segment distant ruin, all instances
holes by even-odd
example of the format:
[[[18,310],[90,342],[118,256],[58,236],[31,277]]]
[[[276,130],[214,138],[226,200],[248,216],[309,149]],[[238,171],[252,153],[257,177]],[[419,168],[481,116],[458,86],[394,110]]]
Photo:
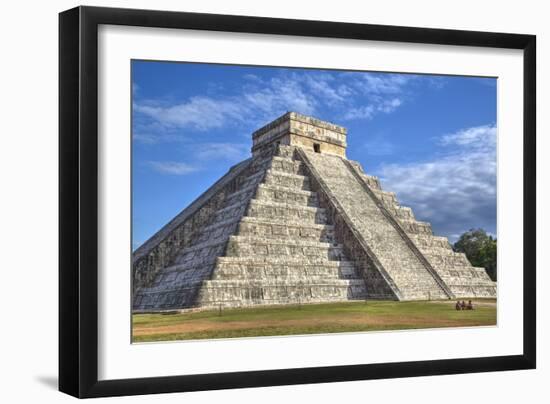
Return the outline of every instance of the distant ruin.
[[[346,128],[293,112],[289,112],[253,133],[252,157],[238,164],[138,249],[133,253],[133,308],[135,312],[181,309],[199,307],[227,307],[375,299],[408,300],[426,300],[483,297],[496,297],[496,283],[490,280],[484,268],[473,267],[464,254],[454,252],[446,238],[434,236],[429,223],[417,221],[410,207],[400,206],[394,193],[383,191],[377,178],[364,173],[360,164],[346,158]]]

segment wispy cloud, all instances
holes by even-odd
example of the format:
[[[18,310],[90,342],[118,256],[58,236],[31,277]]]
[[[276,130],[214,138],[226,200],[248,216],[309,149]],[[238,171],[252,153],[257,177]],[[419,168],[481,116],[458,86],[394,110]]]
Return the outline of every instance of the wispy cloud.
[[[479,151],[481,150],[494,151],[496,142],[496,127],[493,123],[492,125],[486,125],[469,128],[457,131],[457,132],[445,135],[440,138],[440,145],[447,146],[455,145]]]
[[[223,160],[231,162],[237,162],[242,160],[249,156],[250,152],[250,147],[248,144],[228,143],[204,143],[194,147],[195,151],[195,157],[201,160]]]
[[[330,108],[341,120],[363,119],[367,120],[372,119],[378,114],[390,114],[397,110],[405,101],[409,95],[408,86],[418,80],[413,76],[390,74],[331,72],[311,72],[307,73],[288,70],[282,70],[278,75],[267,78],[252,74],[246,74],[243,78],[245,83],[240,91],[232,94],[224,93],[192,96],[181,102],[153,100],[139,100],[134,103],[134,115],[137,119],[135,139],[144,143],[152,143],[156,141],[176,141],[173,132],[178,129],[187,129],[200,132],[226,127],[245,127],[249,130],[288,111],[295,111],[313,116],[324,108]],[[152,131],[137,128],[146,125],[156,124],[157,128]],[[163,134],[156,137],[151,134]]]
[[[160,106],[152,106],[134,103],[134,111],[146,115],[165,126],[188,127],[202,131],[214,128],[222,127],[228,119],[242,119],[243,107],[236,103],[229,100],[218,100],[213,98],[201,96],[189,98],[189,102],[164,107]]]
[[[212,142],[210,143],[192,143],[181,146],[181,150],[182,156],[185,156],[184,161],[147,161],[145,164],[154,171],[162,174],[183,176],[200,171],[206,171],[214,163],[222,161],[231,163],[235,163],[241,161],[250,155],[250,147],[248,144],[234,143],[220,143]]]
[[[373,73],[369,74],[362,74],[357,77],[355,84],[364,92],[368,94],[399,94],[403,92],[406,85],[417,76],[397,74],[382,74]],[[351,73],[356,75],[358,73]]]
[[[393,112],[397,109],[405,102],[405,98],[410,96],[408,86],[418,80],[418,76],[410,75],[384,74],[370,73],[371,74],[345,73],[344,75],[351,78],[350,85],[354,92],[359,93],[363,95],[362,101],[350,107],[343,115],[343,120],[371,120],[379,113],[388,114]]]
[[[398,98],[392,98],[390,99],[374,100],[372,103],[354,108],[349,109],[344,115],[344,119],[349,120],[360,119],[364,119],[368,120],[373,118],[376,114],[381,113],[389,114],[394,111],[402,104],[402,100]]]
[[[426,161],[408,164],[395,164],[383,165],[377,172],[385,188],[396,192],[402,204],[412,206],[418,219],[431,222],[438,233],[453,237],[472,227],[482,227],[489,231],[495,231],[493,227],[496,220],[496,129],[494,124],[468,128],[442,136],[436,141],[442,148],[443,153],[440,157]]]
[[[186,175],[198,171],[200,168],[191,164],[182,162],[170,161],[149,161],[148,164],[152,169],[158,172],[163,174],[176,175]]]
[[[351,95],[351,89],[345,85],[341,84],[335,83],[336,80],[334,76],[329,74],[318,74],[314,76],[310,75],[304,75],[303,80],[309,90],[329,105],[340,104],[345,102],[345,97]]]

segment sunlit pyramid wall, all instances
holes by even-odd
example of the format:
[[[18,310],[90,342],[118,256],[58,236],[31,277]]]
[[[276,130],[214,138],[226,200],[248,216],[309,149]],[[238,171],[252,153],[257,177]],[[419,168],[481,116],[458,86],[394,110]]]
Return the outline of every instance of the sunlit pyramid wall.
[[[382,190],[378,178],[365,174],[360,164],[346,158],[346,128],[293,112],[290,112],[253,133],[252,157],[238,164],[136,251],[133,255],[133,308],[136,312],[207,307],[229,307],[374,299],[421,300],[485,297],[496,297],[496,283],[490,280],[484,268],[473,267],[464,254],[454,252],[446,238],[433,235],[430,224],[416,220],[410,208],[399,205],[394,193]]]

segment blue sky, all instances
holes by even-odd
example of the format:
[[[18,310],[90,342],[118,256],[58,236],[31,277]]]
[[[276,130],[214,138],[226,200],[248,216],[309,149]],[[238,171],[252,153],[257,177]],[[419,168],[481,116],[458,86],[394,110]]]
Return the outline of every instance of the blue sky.
[[[384,189],[396,192],[402,205],[412,207],[417,219],[431,222],[436,234],[449,237],[451,241],[470,228],[481,227],[496,235],[496,79],[468,77],[341,71],[142,61],[132,61],[133,115],[132,141],[133,151],[133,247],[137,248],[225,173],[230,166],[249,157],[253,131],[288,111],[295,111],[348,127],[348,158],[359,161],[367,173],[379,176]]]

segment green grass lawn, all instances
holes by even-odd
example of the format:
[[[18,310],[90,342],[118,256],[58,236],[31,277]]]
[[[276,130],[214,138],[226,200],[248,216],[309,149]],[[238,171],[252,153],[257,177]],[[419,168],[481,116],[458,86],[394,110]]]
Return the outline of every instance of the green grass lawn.
[[[324,333],[450,327],[496,325],[496,299],[474,300],[475,311],[455,311],[454,302],[444,301],[424,301],[406,302],[384,301],[353,302],[281,306],[271,307],[243,308],[205,311],[190,313],[175,313],[133,314],[133,342],[141,342],[246,337]]]

